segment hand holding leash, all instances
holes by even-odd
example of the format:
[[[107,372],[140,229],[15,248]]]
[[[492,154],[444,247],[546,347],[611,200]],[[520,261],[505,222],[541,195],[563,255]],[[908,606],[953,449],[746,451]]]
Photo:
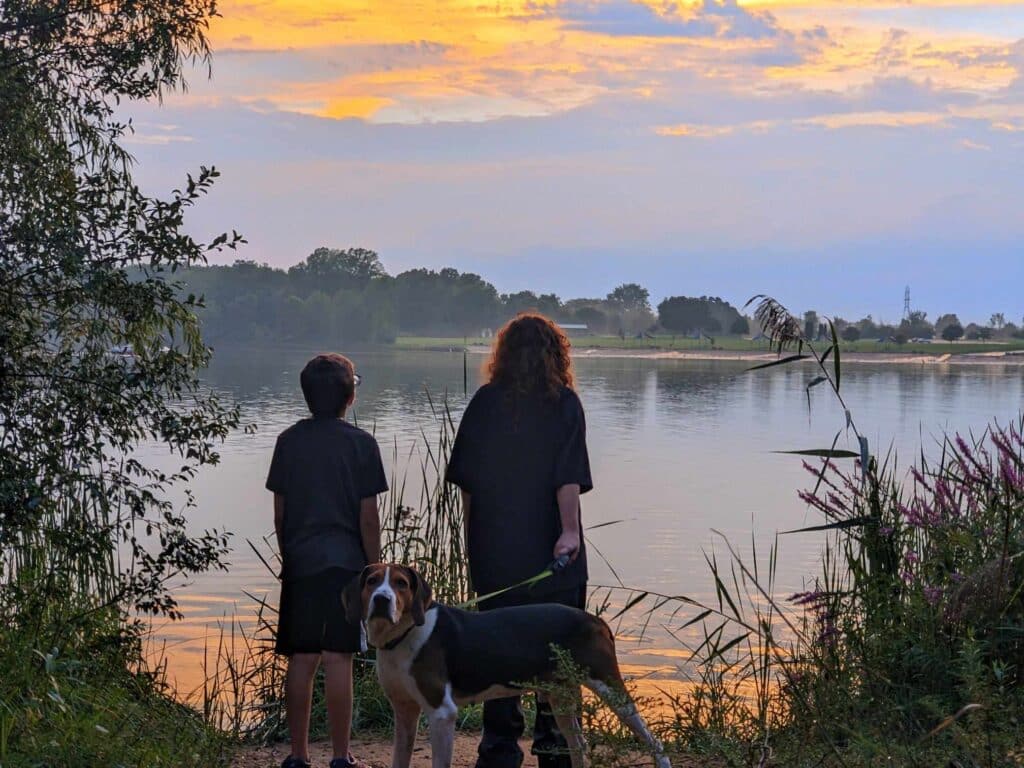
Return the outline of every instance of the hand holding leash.
[[[576,558],[580,550],[581,542],[581,537],[579,531],[563,531],[556,542],[553,549],[553,556],[556,562],[563,558],[567,558],[566,565],[571,564]]]
[[[571,561],[571,553],[566,553],[557,557],[549,564],[548,568],[554,575],[565,569]]]

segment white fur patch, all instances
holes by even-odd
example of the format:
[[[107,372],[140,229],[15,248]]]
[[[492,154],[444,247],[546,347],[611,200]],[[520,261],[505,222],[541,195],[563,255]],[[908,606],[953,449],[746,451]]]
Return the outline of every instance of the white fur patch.
[[[398,622],[397,603],[396,596],[390,582],[390,567],[387,567],[381,584],[376,587],[370,595],[365,608],[365,619],[369,620],[373,606],[375,597],[379,596],[383,596],[387,598],[389,602],[389,619],[393,624]]]

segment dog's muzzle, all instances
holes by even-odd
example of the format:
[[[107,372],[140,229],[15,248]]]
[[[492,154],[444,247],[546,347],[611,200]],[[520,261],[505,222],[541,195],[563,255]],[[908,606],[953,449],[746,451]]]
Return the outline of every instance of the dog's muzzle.
[[[375,594],[371,599],[371,605],[369,614],[369,618],[383,618],[392,619],[392,601],[389,595],[381,594]]]

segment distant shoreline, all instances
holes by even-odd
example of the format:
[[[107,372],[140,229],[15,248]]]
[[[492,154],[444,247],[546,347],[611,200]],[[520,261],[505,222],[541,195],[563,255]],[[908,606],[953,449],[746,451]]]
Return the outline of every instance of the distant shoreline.
[[[992,351],[992,352],[952,354],[948,353],[927,355],[916,352],[843,352],[841,362],[852,364],[912,365],[932,366],[937,365],[995,365],[1024,366],[1024,354],[1019,351]],[[724,350],[670,350],[653,348],[637,349],[577,346],[573,347],[572,353],[575,358],[704,361],[725,361],[746,362],[755,364],[779,359],[775,352]],[[490,353],[490,345],[471,344],[464,347],[458,346],[415,347],[421,351],[439,351],[448,352],[465,350],[471,354],[480,355]],[[415,349],[399,345],[399,349]]]

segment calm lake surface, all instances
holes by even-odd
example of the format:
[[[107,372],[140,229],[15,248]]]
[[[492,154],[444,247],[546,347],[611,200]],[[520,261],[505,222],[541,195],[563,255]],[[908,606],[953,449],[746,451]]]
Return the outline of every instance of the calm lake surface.
[[[624,584],[646,590],[711,600],[714,588],[704,558],[711,551],[724,560],[728,552],[712,528],[726,536],[747,556],[754,540],[763,559],[778,532],[822,522],[797,497],[797,490],[813,485],[799,458],[772,451],[829,446],[844,417],[825,387],[814,389],[810,415],[804,389],[813,374],[810,368],[782,367],[746,374],[747,363],[577,357],[578,390],[587,413],[588,438],[595,488],[582,502],[585,527],[622,519],[626,522],[590,531],[592,584]],[[236,398],[255,434],[235,433],[222,448],[222,463],[201,473],[192,487],[198,506],[191,514],[195,529],[216,528],[233,532],[230,571],[199,577],[178,591],[186,620],[157,627],[180,691],[199,684],[205,637],[216,635],[219,619],[252,616],[253,603],[243,592],[277,598],[276,583],[246,543],[272,534],[272,501],[263,486],[276,434],[307,413],[297,381],[302,366],[315,349],[222,351],[206,378],[213,387]],[[843,368],[843,393],[874,454],[894,446],[904,467],[918,451],[934,452],[942,430],[979,431],[992,421],[1015,419],[1024,404],[1024,366],[858,365]],[[425,391],[448,400],[456,419],[464,407],[462,353],[379,351],[353,355],[363,379],[353,419],[377,434],[388,471],[409,469],[406,501],[418,499],[418,446],[439,427]],[[621,653],[630,673],[660,680],[678,678],[686,652],[662,625],[651,627],[641,641],[628,621],[618,627]],[[789,595],[814,578],[822,539],[818,533],[780,536],[776,594]],[[470,355],[470,394],[475,387],[481,356]],[[688,608],[675,618],[675,627],[698,612]],[[152,461],[170,461],[152,450],[142,452]],[[839,446],[855,449],[855,441],[842,437]]]

